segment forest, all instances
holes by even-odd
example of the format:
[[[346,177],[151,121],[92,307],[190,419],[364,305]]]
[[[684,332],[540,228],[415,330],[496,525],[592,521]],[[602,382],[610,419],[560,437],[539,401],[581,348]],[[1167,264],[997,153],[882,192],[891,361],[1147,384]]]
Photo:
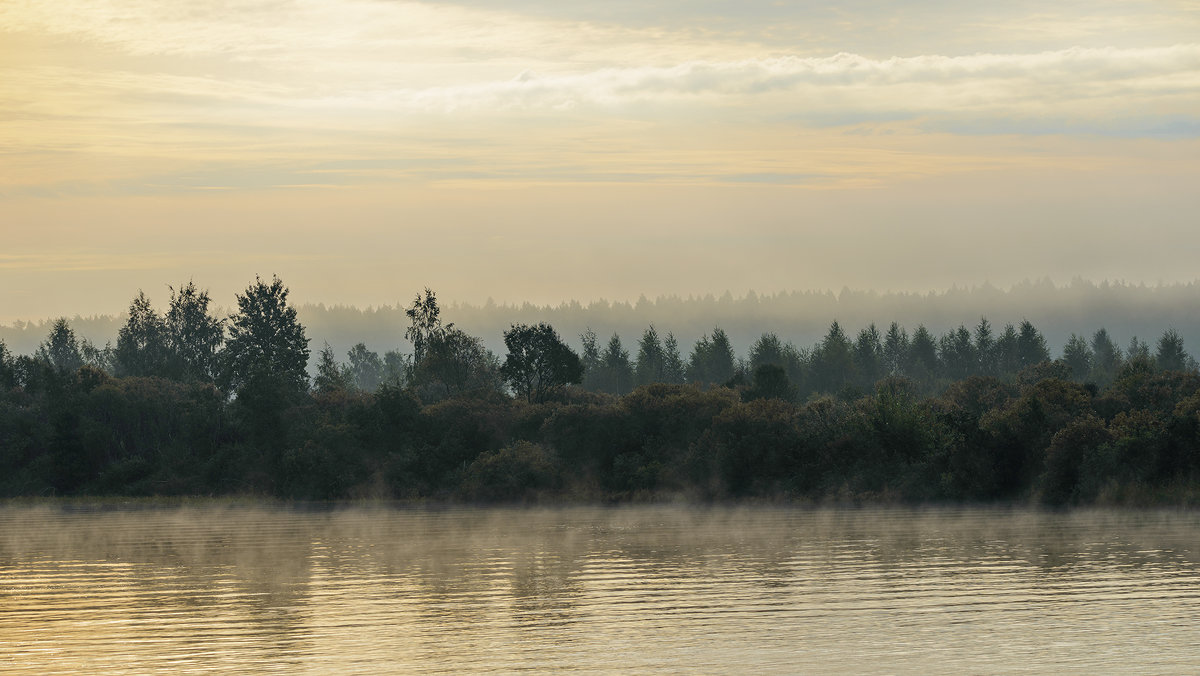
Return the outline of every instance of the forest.
[[[688,346],[650,324],[633,341],[585,329],[573,349],[549,323],[513,323],[504,333],[504,355],[444,318],[435,292],[425,288],[404,311],[406,351],[375,352],[359,342],[341,357],[327,343],[315,352],[281,279],[257,279],[236,297],[236,311],[217,317],[207,292],[190,283],[170,289],[170,304],[162,314],[139,291],[114,343],[100,347],[78,337],[67,319],[58,319],[33,353],[15,355],[0,341],[0,496],[259,496],[301,500],[518,501],[726,500],[964,502],[1160,505],[1194,504],[1200,495],[1200,375],[1178,332],[1168,326],[1153,345],[1136,339],[1119,347],[1104,328],[1069,337],[1057,357],[1030,320],[994,326],[985,318],[936,335],[921,324],[846,328],[834,320],[815,344],[800,346],[764,331],[741,356],[718,325]]]

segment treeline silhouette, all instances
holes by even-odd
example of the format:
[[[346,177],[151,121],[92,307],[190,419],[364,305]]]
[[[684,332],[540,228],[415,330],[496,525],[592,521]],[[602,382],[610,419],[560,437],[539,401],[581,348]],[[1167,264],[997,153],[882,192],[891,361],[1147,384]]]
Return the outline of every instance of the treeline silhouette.
[[[236,297],[237,312],[216,318],[207,292],[190,283],[172,290],[168,310],[160,315],[140,291],[113,345],[97,346],[78,338],[67,320],[57,320],[34,353],[14,356],[0,341],[0,495],[266,495],[299,499],[511,500],[711,499],[737,498],[1034,501],[1056,504],[1191,502],[1200,493],[1200,373],[1175,329],[1167,328],[1153,346],[1136,339],[1122,349],[1102,327],[1089,336],[1071,335],[1057,359],[1030,320],[995,328],[986,318],[936,335],[919,324],[911,331],[897,323],[848,332],[836,320],[812,346],[798,347],[767,331],[740,357],[725,332],[717,326],[685,348],[672,334],[648,325],[628,346],[616,332],[604,339],[587,328],[578,354],[547,323],[513,324],[504,334],[504,359],[443,316],[435,294],[427,288],[404,312],[410,352],[376,352],[359,342],[341,359],[327,343],[317,354],[315,377],[309,377],[310,342],[281,280],[257,280]]]
[[[459,328],[483,339],[485,347],[499,354],[505,350],[501,335],[512,323],[549,323],[579,351],[578,337],[590,326],[605,338],[614,331],[632,342],[651,324],[672,331],[685,352],[718,323],[738,353],[743,355],[763,332],[772,332],[799,345],[811,345],[822,339],[834,317],[850,332],[874,322],[883,330],[894,320],[911,329],[921,324],[938,336],[965,322],[970,328],[982,315],[995,320],[1029,319],[1042,333],[1052,351],[1059,354],[1072,333],[1104,326],[1114,341],[1125,347],[1134,335],[1153,341],[1165,327],[1174,327],[1190,346],[1200,339],[1200,283],[1143,285],[1104,281],[1096,283],[1078,279],[1061,286],[1044,279],[1001,289],[987,285],[925,293],[887,292],[852,290],[700,295],[614,300],[570,301],[557,304],[453,303],[443,306]],[[399,303],[367,307],[297,303],[296,310],[315,349],[328,341],[340,356],[360,341],[382,352],[393,348],[410,349],[404,342],[406,299]],[[52,327],[53,319],[0,325],[0,337],[14,353],[34,352]],[[127,317],[111,314],[70,317],[73,330],[100,345],[115,340]]]

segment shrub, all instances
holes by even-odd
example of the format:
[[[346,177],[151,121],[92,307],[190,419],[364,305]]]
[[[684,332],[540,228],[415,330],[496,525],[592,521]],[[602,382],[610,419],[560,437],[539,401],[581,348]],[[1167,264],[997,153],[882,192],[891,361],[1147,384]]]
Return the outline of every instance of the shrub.
[[[554,452],[543,445],[519,440],[514,444],[480,455],[467,468],[460,493],[469,499],[487,501],[523,501],[533,499],[544,492],[559,489],[562,484],[562,466]]]

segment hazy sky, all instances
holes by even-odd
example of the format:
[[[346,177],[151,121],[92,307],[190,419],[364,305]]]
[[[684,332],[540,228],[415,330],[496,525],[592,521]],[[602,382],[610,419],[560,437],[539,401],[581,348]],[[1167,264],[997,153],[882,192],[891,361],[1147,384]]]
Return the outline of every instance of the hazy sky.
[[[404,302],[426,284],[453,300],[537,301],[820,288],[931,289],[1043,277],[1175,281],[1200,278],[1200,1],[895,2],[474,0],[430,3],[387,1],[2,0],[0,19],[0,320],[121,311],[139,287],[161,305],[170,285],[193,278],[224,305],[257,274],[282,276],[296,300],[369,304]]]

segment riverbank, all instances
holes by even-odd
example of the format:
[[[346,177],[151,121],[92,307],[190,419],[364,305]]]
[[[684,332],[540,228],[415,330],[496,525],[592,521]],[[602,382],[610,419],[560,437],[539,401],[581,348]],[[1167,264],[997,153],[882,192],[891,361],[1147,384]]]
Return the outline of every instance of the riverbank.
[[[1054,377],[1005,380],[977,376],[949,384],[937,396],[921,396],[905,379],[882,380],[872,392],[815,397],[803,402],[752,397],[750,388],[651,384],[622,397],[568,390],[554,401],[531,403],[502,396],[466,396],[425,404],[407,390],[385,387],[375,393],[339,392],[279,400],[267,409],[227,400],[213,386],[149,378],[82,377],[36,391],[13,390],[0,397],[0,497],[39,496],[181,497],[188,496],[316,501],[398,501],[402,503],[555,503],[777,501],[800,504],[934,504],[945,503],[1144,506],[1200,504],[1200,377],[1194,373],[1130,369],[1104,390]]]

